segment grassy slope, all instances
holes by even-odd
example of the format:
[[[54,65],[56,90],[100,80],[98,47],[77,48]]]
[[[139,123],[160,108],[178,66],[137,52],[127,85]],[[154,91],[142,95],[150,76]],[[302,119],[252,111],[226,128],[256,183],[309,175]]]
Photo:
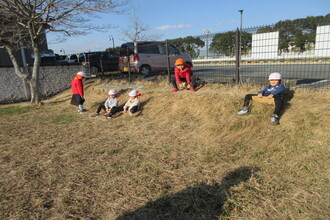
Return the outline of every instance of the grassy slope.
[[[281,119],[281,126],[271,126],[269,119],[273,107],[254,103],[251,115],[239,117],[235,114],[241,106],[244,94],[256,92],[259,88],[251,86],[234,87],[209,84],[195,93],[185,91],[169,94],[170,86],[164,82],[156,83],[134,83],[145,87],[142,91],[143,110],[137,118],[122,115],[110,120],[88,117],[103,100],[108,88],[104,88],[103,83],[124,84],[120,82],[90,81],[86,86],[86,107],[92,111],[80,116],[69,103],[70,91],[65,92],[49,100],[42,106],[13,114],[0,114],[0,195],[0,219],[79,219],[185,219],[303,219],[329,219],[329,165],[330,91],[296,90],[288,108]],[[120,103],[126,102],[128,91],[121,90]],[[25,104],[14,104],[15,109]]]

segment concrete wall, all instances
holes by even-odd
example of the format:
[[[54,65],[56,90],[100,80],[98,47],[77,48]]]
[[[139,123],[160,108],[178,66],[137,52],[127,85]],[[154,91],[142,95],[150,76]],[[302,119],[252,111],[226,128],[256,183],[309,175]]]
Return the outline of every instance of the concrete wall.
[[[71,65],[67,66],[46,66],[40,67],[39,82],[39,92],[42,100],[50,97],[61,92],[66,89],[70,88],[71,82],[74,76],[78,71],[82,71],[82,65]],[[29,85],[25,85],[22,79],[15,74],[14,68],[0,68],[0,104],[24,101],[30,101],[30,92]]]

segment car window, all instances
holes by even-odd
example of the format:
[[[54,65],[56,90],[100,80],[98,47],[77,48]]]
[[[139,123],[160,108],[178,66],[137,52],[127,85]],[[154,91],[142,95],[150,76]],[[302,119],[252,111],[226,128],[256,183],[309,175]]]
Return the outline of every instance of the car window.
[[[127,44],[123,44],[120,49],[120,56],[127,56],[129,52],[129,54],[134,54],[134,44],[132,43],[125,43]]]
[[[112,53],[109,53],[105,54],[105,57],[109,59],[112,59],[117,58],[117,55]]]
[[[169,54],[179,54],[179,50],[175,47],[171,45],[168,45],[169,50]]]
[[[146,53],[153,54],[157,54],[161,53],[159,51],[158,43],[139,43],[138,46],[138,53]]]
[[[168,45],[169,50],[169,54],[173,55],[174,54],[178,54],[180,53],[178,49],[172,45]],[[166,54],[166,44],[160,44],[160,50],[162,54]]]

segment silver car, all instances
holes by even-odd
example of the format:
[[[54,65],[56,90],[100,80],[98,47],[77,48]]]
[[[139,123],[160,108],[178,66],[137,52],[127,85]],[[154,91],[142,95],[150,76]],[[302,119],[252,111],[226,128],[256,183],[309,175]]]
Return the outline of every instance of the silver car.
[[[152,72],[158,72],[167,71],[167,65],[166,46],[165,42],[153,41],[140,41],[136,42],[130,42],[122,44],[121,46],[119,58],[119,70],[122,72],[128,72],[129,65],[128,64],[128,56],[130,60],[130,68],[131,72],[139,73],[143,75],[148,75]],[[181,58],[185,60],[188,65],[192,66],[192,58],[186,53],[181,52],[175,46],[168,44],[169,54],[169,58],[171,70],[174,66],[176,59]]]

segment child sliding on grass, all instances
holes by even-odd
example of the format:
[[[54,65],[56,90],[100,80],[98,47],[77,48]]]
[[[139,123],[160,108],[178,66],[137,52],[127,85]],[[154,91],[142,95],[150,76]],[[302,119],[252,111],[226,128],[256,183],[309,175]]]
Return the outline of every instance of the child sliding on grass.
[[[259,94],[247,94],[244,99],[243,109],[236,114],[240,115],[244,115],[249,113],[249,104],[252,98],[252,96],[256,96],[259,98],[263,98],[274,99],[275,103],[275,108],[273,114],[270,119],[273,124],[279,124],[279,120],[284,100],[284,93],[286,88],[285,88],[284,84],[281,83],[282,77],[280,73],[271,73],[269,76],[269,85],[268,85],[262,90],[257,93]]]
[[[116,111],[116,108],[118,108],[118,104],[119,100],[118,99],[117,92],[114,90],[110,90],[108,93],[108,97],[106,101],[105,102],[100,104],[96,112],[92,117],[98,116],[100,112],[102,109],[107,112],[107,113],[112,115],[112,113]]]
[[[112,110],[111,110],[109,114],[105,115],[105,117],[110,118],[112,117],[112,115],[119,111],[128,112],[131,116],[139,110],[140,104],[140,100],[138,96],[139,96],[142,94],[136,90],[132,90],[129,94],[129,99],[123,107],[118,107]]]

